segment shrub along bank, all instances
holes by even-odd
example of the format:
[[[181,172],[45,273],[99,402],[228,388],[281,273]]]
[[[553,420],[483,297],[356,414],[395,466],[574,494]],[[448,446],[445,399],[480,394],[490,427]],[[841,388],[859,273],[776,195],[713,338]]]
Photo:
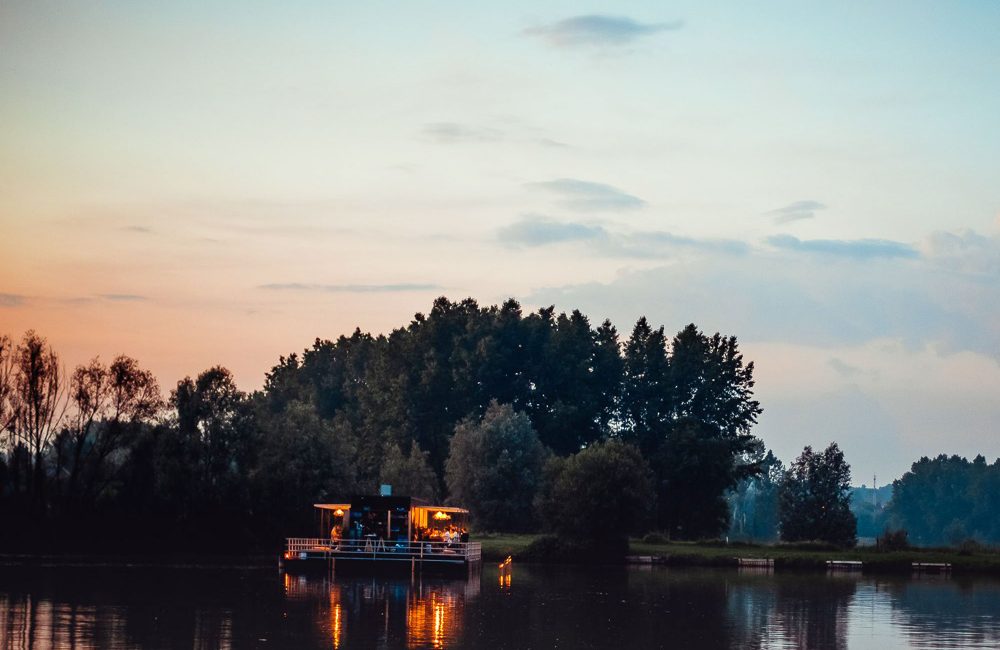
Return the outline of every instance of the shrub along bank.
[[[627,556],[650,556],[657,563],[673,566],[701,566],[706,567],[737,566],[739,557],[774,559],[776,570],[826,570],[826,560],[842,560],[863,561],[865,572],[911,572],[913,562],[932,563],[950,563],[955,574],[1000,574],[1000,550],[984,547],[960,549],[942,548],[921,548],[884,552],[871,548],[838,549],[825,544],[808,543],[764,545],[716,542],[653,542],[631,539],[626,553],[605,552],[562,542],[551,536],[525,535],[490,535],[473,536],[482,543],[484,561],[500,561],[509,555],[516,561],[538,563],[624,563]]]

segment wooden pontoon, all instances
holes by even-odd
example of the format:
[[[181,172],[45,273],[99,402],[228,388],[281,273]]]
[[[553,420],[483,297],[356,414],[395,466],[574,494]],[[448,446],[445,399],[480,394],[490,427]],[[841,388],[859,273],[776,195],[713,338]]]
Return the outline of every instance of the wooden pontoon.
[[[468,511],[462,508],[431,505],[420,499],[403,496],[378,496],[364,495],[337,503],[315,504],[322,536],[311,538],[287,538],[281,563],[286,571],[359,569],[364,571],[395,570],[467,570],[479,566],[481,559],[481,543],[468,541],[467,523]]]

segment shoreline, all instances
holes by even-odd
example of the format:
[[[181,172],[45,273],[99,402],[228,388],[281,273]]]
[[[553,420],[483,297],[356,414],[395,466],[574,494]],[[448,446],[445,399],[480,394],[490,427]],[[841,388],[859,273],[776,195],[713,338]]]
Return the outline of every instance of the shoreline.
[[[868,548],[837,550],[802,549],[777,545],[726,544],[685,542],[648,543],[632,539],[627,556],[616,559],[604,558],[593,563],[645,566],[704,568],[739,568],[739,558],[773,560],[773,566],[762,570],[813,572],[827,572],[827,560],[863,562],[860,574],[914,574],[913,563],[942,563],[951,565],[946,574],[969,576],[1000,576],[1000,553],[986,549],[971,553],[938,549],[910,549],[901,551],[881,552]],[[0,553],[0,569],[15,567],[62,568],[138,568],[161,569],[278,570],[280,552],[270,554],[211,554],[201,555],[189,553],[166,554],[150,553],[119,554],[75,553]],[[581,564],[558,558],[527,557],[525,551],[539,535],[486,535],[475,538],[482,543],[483,563],[501,562],[510,555],[515,562],[529,564]]]

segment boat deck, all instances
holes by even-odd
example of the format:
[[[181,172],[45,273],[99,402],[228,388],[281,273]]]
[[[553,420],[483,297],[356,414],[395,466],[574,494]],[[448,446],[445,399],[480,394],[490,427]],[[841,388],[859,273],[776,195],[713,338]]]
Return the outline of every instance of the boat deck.
[[[455,542],[450,544],[434,541],[408,542],[368,538],[357,540],[332,540],[328,538],[288,538],[283,556],[283,564],[286,569],[305,568],[342,564],[391,565],[426,568],[439,567],[467,567],[480,564],[482,556],[480,542]]]

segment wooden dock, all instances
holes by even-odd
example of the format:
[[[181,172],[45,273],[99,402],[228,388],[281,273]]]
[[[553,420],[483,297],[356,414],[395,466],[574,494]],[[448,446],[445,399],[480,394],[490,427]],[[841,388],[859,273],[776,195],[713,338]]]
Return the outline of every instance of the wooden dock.
[[[737,558],[739,567],[744,568],[767,568],[774,569],[774,560],[769,558]]]
[[[855,560],[827,560],[826,563],[828,571],[861,571],[863,568],[863,562]]]
[[[920,573],[946,573],[951,572],[952,568],[951,563],[936,563],[914,562],[912,564],[912,571]]]

